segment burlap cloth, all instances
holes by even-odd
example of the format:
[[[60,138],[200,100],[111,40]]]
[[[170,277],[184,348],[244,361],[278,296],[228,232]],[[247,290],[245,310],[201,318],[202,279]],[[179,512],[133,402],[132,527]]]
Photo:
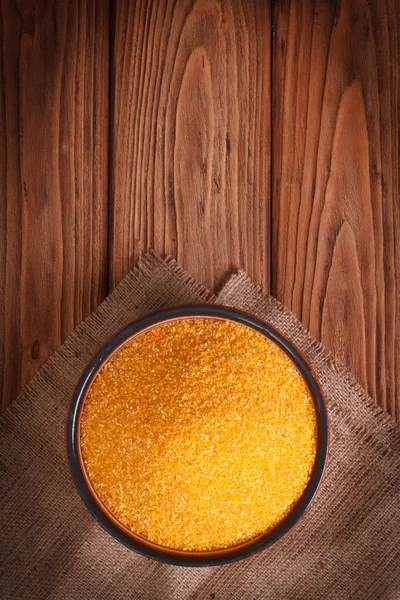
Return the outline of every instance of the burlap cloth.
[[[128,275],[102,305],[79,326],[37,374],[1,420],[1,558],[0,595],[1,599],[169,599],[348,599],[394,599],[400,597],[400,435],[398,426],[372,402],[370,398],[304,329],[292,314],[273,298],[265,295],[242,273],[234,274],[216,299],[171,261],[163,261],[151,255],[143,258],[137,270]],[[309,358],[326,392],[331,422],[330,456],[325,478],[309,511],[299,524],[282,540],[254,558],[222,567],[196,568],[175,567],[148,560],[123,547],[104,531],[90,515],[76,492],[67,467],[64,444],[64,425],[69,398],[80,373],[91,356],[115,331],[138,317],[162,307],[202,301],[215,302],[244,309],[270,321],[294,341]]]

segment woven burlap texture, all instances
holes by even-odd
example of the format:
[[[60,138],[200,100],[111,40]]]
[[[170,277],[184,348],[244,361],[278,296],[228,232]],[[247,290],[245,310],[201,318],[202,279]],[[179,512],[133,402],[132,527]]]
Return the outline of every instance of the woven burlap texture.
[[[40,370],[2,419],[0,431],[1,460],[0,539],[1,556],[0,597],[4,600],[67,599],[71,600],[110,599],[170,600],[195,599],[237,600],[390,599],[400,598],[400,435],[398,426],[380,410],[354,381],[304,329],[294,316],[272,297],[265,295],[242,273],[234,274],[216,298],[195,282],[171,260],[164,261],[151,254],[142,258],[138,266],[115,290],[68,338]],[[330,450],[328,466],[318,494],[304,518],[284,539],[253,558],[226,566],[207,568],[174,567],[148,560],[123,547],[104,531],[90,515],[76,492],[67,466],[64,441],[65,418],[70,396],[82,370],[95,351],[117,330],[138,317],[165,306],[201,302],[214,302],[243,309],[269,321],[294,341],[312,363],[327,396],[330,419]]]

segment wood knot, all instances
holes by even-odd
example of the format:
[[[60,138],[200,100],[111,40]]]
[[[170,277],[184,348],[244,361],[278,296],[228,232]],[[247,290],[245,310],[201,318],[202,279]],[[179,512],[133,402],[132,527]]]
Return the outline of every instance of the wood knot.
[[[40,357],[40,347],[39,340],[36,338],[31,348],[31,356],[32,360],[38,360]]]

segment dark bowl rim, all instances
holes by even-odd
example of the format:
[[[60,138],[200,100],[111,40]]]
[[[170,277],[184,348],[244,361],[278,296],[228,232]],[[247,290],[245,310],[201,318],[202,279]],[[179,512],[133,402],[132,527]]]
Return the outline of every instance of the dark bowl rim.
[[[305,514],[319,486],[325,470],[327,460],[329,441],[329,423],[326,401],[322,387],[309,361],[294,343],[274,326],[260,318],[239,309],[212,304],[190,304],[166,308],[153,312],[130,323],[118,331],[96,352],[83,371],[73,392],[68,410],[65,431],[67,458],[70,471],[77,490],[88,509],[104,529],[124,545],[148,558],[171,564],[183,566],[211,566],[229,563],[252,556],[281,539]],[[80,451],[79,426],[80,417],[84,402],[93,381],[98,372],[117,350],[134,337],[155,326],[167,321],[198,317],[213,318],[234,321],[248,326],[265,335],[274,341],[286,352],[296,365],[307,383],[313,398],[317,417],[317,453],[311,477],[300,499],[285,519],[276,526],[265,533],[243,544],[230,548],[205,552],[179,551],[163,547],[148,540],[142,536],[135,534],[117,520],[108,509],[104,506],[94,490],[86,473]]]

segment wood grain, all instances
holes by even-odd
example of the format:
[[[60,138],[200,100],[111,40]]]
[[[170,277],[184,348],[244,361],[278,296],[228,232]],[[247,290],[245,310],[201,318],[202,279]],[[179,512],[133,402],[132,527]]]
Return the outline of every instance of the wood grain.
[[[233,267],[242,267],[267,290],[269,283],[270,117],[270,7],[268,2],[201,0],[167,0],[134,2],[126,0],[117,3],[114,18],[112,62],[112,106],[110,264],[110,285],[115,286],[135,263],[140,252],[152,247],[159,253],[172,255],[193,275],[213,290]]]
[[[0,383],[4,408],[76,324],[93,309],[105,295],[107,282],[107,213],[108,109],[109,9],[108,0],[59,2],[26,0],[1,2],[0,41],[1,55],[0,86],[0,182],[1,204],[0,239],[0,278],[3,283],[0,301],[1,344],[0,357]]]
[[[291,0],[275,2],[273,21],[273,104],[272,291],[300,317],[306,327],[352,370],[356,378],[393,418],[400,418],[400,321],[400,296],[399,141],[400,11],[396,1],[362,0],[335,2]]]
[[[152,247],[161,254],[172,254],[189,272],[213,290],[232,269],[242,267],[267,290],[271,289],[336,356],[351,368],[356,378],[392,416],[400,420],[400,200],[399,180],[400,48],[400,5],[394,0],[273,0],[120,0],[69,0],[0,0],[0,280],[0,386],[4,408],[77,323],[96,306],[134,265],[140,253]]]

